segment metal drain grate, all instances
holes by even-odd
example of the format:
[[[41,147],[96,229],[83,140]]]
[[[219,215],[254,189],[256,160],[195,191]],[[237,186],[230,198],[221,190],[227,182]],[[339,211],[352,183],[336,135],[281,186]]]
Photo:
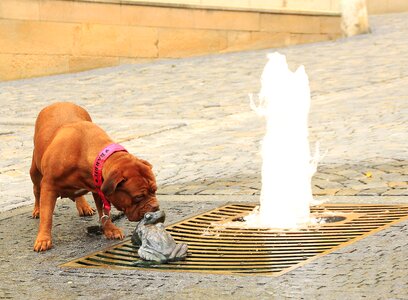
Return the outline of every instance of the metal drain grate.
[[[165,271],[186,271],[225,274],[257,275],[267,275],[278,276],[339,248],[350,244],[400,221],[408,220],[408,205],[355,205],[329,204],[312,207],[312,213],[323,214],[328,211],[338,215],[346,216],[346,218],[339,218],[340,222],[329,223],[313,228],[284,231],[272,231],[268,229],[252,229],[220,226],[220,224],[251,212],[255,206],[251,204],[230,204],[168,226],[167,229],[177,242],[187,243],[189,248],[189,255],[185,261],[159,265],[134,265],[138,260],[137,247],[133,246],[129,240],[109,248],[61,265],[65,267],[87,267],[137,269],[145,268]]]

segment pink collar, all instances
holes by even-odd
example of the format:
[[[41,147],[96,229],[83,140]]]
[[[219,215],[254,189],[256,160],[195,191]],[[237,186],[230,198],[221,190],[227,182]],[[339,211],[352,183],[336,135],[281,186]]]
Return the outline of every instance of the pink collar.
[[[105,162],[113,153],[121,151],[128,151],[124,147],[118,144],[113,143],[104,148],[97,156],[94,162],[92,176],[93,174],[94,186],[95,184],[97,194],[99,195],[102,201],[103,205],[103,216],[101,217],[109,216],[111,208],[111,205],[102,191],[101,188],[103,182],[102,173],[103,166]]]

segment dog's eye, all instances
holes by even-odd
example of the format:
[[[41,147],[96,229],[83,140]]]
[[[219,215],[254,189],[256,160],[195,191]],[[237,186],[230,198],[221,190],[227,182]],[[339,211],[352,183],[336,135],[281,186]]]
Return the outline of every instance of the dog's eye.
[[[144,200],[144,197],[146,196],[142,195],[138,195],[134,197],[133,200],[137,202]]]

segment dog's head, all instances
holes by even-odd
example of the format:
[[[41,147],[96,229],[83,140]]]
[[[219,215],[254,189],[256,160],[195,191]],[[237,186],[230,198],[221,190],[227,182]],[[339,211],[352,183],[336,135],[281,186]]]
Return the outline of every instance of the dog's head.
[[[145,213],[159,210],[159,205],[155,195],[157,188],[155,178],[152,169],[152,165],[146,161],[127,154],[124,158],[119,160],[107,170],[107,174],[101,187],[102,191],[113,205],[117,209],[124,212],[129,221],[138,221],[143,218]]]

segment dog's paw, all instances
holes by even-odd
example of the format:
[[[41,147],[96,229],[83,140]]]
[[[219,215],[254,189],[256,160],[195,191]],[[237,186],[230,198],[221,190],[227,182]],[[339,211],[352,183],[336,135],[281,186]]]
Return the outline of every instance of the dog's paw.
[[[82,207],[80,210],[78,207],[78,212],[79,216],[83,217],[84,216],[91,216],[95,214],[95,209],[91,208],[93,207],[87,206],[89,207]]]
[[[32,218],[34,219],[38,219],[40,215],[40,211],[38,207],[35,207],[33,210],[32,214]]]
[[[46,251],[52,248],[52,241],[50,237],[42,237],[38,236],[34,244],[34,246],[33,250],[37,252]]]
[[[84,197],[78,197],[80,198],[76,198],[75,201],[76,206],[79,216],[91,216],[95,214],[95,210],[88,204]]]
[[[105,228],[103,230],[104,234],[107,239],[123,239],[125,236],[122,230],[119,228],[115,226],[111,227]]]

